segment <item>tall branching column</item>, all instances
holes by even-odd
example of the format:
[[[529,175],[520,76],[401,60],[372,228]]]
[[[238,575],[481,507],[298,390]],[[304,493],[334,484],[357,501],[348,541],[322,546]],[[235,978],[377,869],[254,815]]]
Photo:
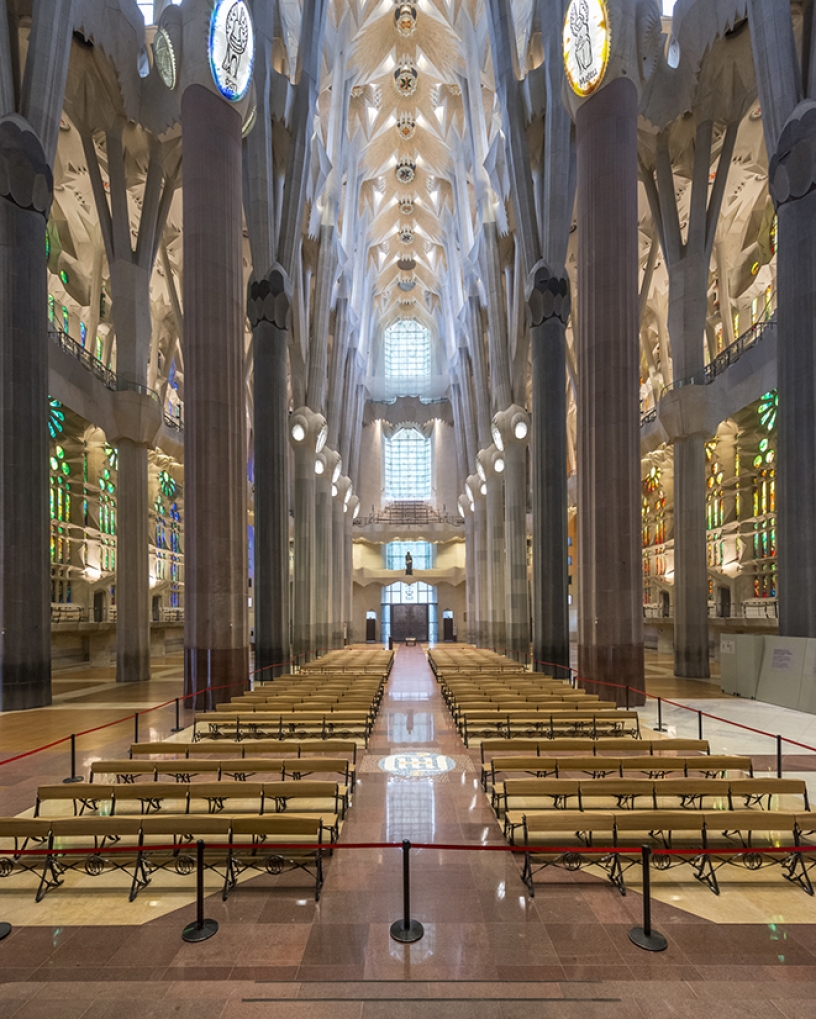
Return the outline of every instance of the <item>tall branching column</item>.
[[[612,81],[580,106],[576,112],[578,247],[578,365],[581,377],[579,420],[579,555],[583,614],[579,636],[579,674],[588,679],[644,690],[641,593],[640,516],[640,463],[638,405],[637,115],[638,93],[633,81],[620,77]],[[602,686],[598,689],[611,699],[615,687]]]
[[[201,84],[188,86],[181,100],[184,137],[183,188],[184,239],[185,381],[185,692],[202,691],[196,702],[206,706],[235,694],[248,679],[247,580],[247,501],[244,354],[244,307],[242,240],[241,115],[226,102]]]
[[[19,43],[9,35],[10,23],[16,32],[16,19],[8,19],[5,5],[0,23],[0,295],[0,556],[0,711],[43,706],[51,702],[50,597],[48,539],[47,326],[47,280],[45,258],[45,229],[53,193],[52,165],[55,157],[74,22],[74,0],[36,0],[26,8],[32,14],[24,72],[20,81]]]
[[[254,334],[254,352],[255,534],[255,668],[264,670],[263,679],[271,679],[283,672],[290,657],[289,634],[289,463],[287,434],[288,412],[287,379],[287,318],[290,304],[288,282],[281,268],[276,266],[267,278],[250,284],[248,311]]]
[[[566,329],[571,307],[569,281],[565,276],[555,274],[542,262],[534,270],[528,301],[530,315],[533,407],[531,440],[533,499],[532,532],[533,567],[533,657],[535,670],[562,674],[569,666],[567,527],[567,420],[564,378]]]
[[[3,632],[0,641],[0,711],[40,707],[51,702],[50,596],[48,512],[47,351],[47,294],[45,244],[45,227],[52,196],[53,178],[36,134],[16,121],[0,121],[0,327],[0,468],[2,472],[0,486],[0,623]]]

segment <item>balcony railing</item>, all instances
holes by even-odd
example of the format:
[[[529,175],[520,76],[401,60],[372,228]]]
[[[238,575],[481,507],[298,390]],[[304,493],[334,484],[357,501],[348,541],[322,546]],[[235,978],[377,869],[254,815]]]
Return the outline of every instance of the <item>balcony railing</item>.
[[[757,322],[721,352],[708,364],[698,372],[687,378],[675,381],[663,388],[661,395],[691,385],[704,386],[710,384],[730,366],[740,359],[746,351],[756,346],[759,341],[777,329],[776,311],[769,318]],[[641,426],[657,419],[657,406],[641,416]]]
[[[393,525],[422,525],[444,523],[460,526],[464,526],[464,519],[457,514],[451,514],[445,511],[439,512],[425,502],[395,502],[378,511],[374,510],[366,516],[359,515],[354,521],[354,525],[361,526],[374,524]]]
[[[67,333],[50,324],[48,330],[49,338],[63,350],[78,361],[110,390],[115,392],[132,391],[146,395],[160,404],[161,400],[158,393],[152,388],[119,375],[107,366]],[[163,413],[165,424],[178,430],[183,430],[183,416],[175,417],[165,409]]]

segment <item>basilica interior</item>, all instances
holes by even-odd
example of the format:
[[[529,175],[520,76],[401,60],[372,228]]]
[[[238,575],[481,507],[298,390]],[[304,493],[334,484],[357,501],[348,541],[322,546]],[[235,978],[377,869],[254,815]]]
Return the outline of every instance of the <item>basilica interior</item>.
[[[545,1016],[805,1017],[816,992],[813,886],[816,768],[816,4],[797,0],[0,0],[0,574],[0,1016],[376,1017],[409,1008],[423,1018]],[[180,935],[200,923],[193,871],[206,869],[206,910],[218,930],[205,946]],[[409,860],[419,938],[395,930]],[[644,952],[629,930],[651,931],[641,912],[650,901],[665,951]],[[656,855],[639,872],[641,841]]]

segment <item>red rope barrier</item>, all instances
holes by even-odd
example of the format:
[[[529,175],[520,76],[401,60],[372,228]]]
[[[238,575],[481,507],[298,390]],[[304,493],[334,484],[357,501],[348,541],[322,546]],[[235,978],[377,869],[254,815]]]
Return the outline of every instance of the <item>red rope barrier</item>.
[[[641,855],[642,847],[603,846],[503,845],[476,845],[411,842],[411,849],[424,850],[526,853],[570,853],[578,855]],[[101,848],[80,847],[20,849],[0,849],[1,856],[96,855],[121,852],[150,851],[176,851],[194,848],[194,843],[184,844],[177,843],[162,845],[113,845]],[[701,847],[683,848],[652,847],[651,854],[667,856],[736,855],[752,854],[767,855],[816,852],[816,845],[760,847],[746,846]],[[361,843],[211,843],[205,841],[205,848],[216,849],[295,850],[403,849],[403,842]]]

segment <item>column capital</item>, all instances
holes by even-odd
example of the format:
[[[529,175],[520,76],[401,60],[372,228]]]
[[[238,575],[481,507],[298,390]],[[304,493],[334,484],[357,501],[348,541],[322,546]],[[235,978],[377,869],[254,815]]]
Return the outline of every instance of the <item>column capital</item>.
[[[323,415],[317,414],[309,408],[304,406],[291,413],[289,423],[289,433],[290,443],[295,450],[308,450],[314,453],[320,453],[324,448],[329,428]]]
[[[566,326],[571,310],[570,282],[567,273],[552,269],[541,259],[533,268],[528,277],[525,288],[525,295],[529,316],[529,323],[532,328],[537,328],[550,319],[557,318]]]
[[[496,447],[501,450],[510,445],[525,445],[529,442],[530,424],[530,417],[527,411],[518,405],[513,404],[504,411],[499,412],[494,415],[491,425],[491,433]]]
[[[486,448],[479,451],[476,458],[477,466],[477,473],[479,478],[486,483],[492,473],[498,475],[503,473],[505,468],[505,461],[503,453],[496,445],[492,444]]]
[[[769,163],[769,187],[771,196],[777,209],[788,202],[800,199],[816,188],[816,163],[813,156],[816,151],[816,101],[809,99],[798,104],[783,127],[776,150]]]
[[[51,205],[53,193],[53,174],[48,164],[39,138],[28,122],[16,113],[0,118],[0,196],[4,197],[22,209],[40,213],[47,219]]]
[[[286,329],[292,291],[291,281],[281,265],[275,264],[266,276],[256,279],[253,273],[248,288],[247,313],[253,330],[260,322],[268,322],[283,332]]]

